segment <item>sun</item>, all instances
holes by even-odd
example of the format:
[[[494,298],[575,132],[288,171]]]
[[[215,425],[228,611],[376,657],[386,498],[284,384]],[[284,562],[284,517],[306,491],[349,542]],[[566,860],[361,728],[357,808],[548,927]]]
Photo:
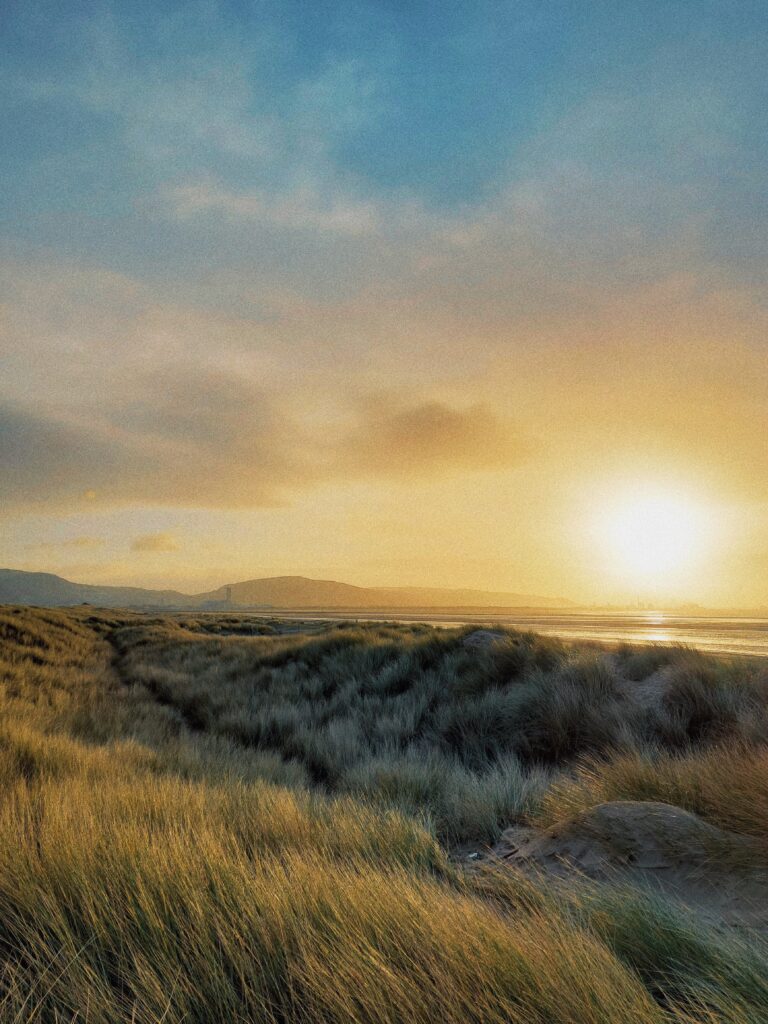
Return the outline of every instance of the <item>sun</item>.
[[[690,574],[705,556],[711,530],[705,508],[697,501],[683,494],[667,493],[644,489],[618,495],[600,517],[599,529],[602,545],[616,574],[637,582],[662,584]]]

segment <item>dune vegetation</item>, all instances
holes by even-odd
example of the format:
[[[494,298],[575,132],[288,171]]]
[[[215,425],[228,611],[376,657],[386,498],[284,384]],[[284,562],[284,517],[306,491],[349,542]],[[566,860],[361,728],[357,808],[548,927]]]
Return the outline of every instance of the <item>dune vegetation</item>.
[[[500,852],[509,826],[552,830],[611,800],[673,804],[749,845],[750,871],[768,871],[768,677],[759,663],[718,661],[683,649],[571,646],[516,631],[440,630],[421,625],[293,623],[228,615],[152,616],[81,608],[64,611],[8,607],[0,609],[0,1022],[178,1022],[538,1024],[759,1024],[768,1020],[768,950],[761,930],[727,926],[642,885],[525,873],[506,862]]]

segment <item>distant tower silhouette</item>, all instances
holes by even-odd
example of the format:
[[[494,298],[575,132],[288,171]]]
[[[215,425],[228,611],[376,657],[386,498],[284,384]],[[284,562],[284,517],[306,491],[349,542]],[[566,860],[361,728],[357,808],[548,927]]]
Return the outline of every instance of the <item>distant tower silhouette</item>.
[[[231,608],[232,604],[232,587],[227,585],[226,590],[226,595],[225,602],[227,607]]]

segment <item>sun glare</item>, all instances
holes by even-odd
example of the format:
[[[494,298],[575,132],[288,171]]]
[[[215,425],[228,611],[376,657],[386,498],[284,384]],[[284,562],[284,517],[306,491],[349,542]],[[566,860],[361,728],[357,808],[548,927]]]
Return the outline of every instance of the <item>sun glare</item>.
[[[677,576],[689,573],[704,555],[710,530],[707,516],[702,506],[684,496],[645,492],[626,495],[619,499],[607,509],[600,523],[602,542],[610,558],[614,570],[621,575],[649,583],[664,583]]]

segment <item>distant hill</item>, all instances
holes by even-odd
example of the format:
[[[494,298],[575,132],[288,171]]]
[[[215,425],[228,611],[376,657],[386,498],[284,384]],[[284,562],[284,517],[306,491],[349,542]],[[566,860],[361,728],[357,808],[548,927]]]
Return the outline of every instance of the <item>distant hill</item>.
[[[29,572],[9,569],[0,569],[0,603],[46,606],[70,606],[85,603],[106,607],[127,607],[156,606],[185,608],[195,601],[188,596],[172,590],[154,590],[130,587],[101,586],[75,583],[53,574]]]
[[[572,605],[570,601],[524,594],[461,589],[415,588],[374,588],[360,587],[334,581],[316,580],[299,576],[287,576],[251,580],[224,586],[206,595],[198,595],[205,601],[225,601],[229,591],[232,604],[245,606],[264,605],[286,608],[408,608],[437,607],[566,607]]]
[[[85,603],[109,607],[157,607],[183,609],[270,607],[277,609],[305,608],[382,609],[428,608],[515,607],[558,608],[573,606],[570,601],[523,594],[462,589],[409,588],[364,588],[334,581],[315,580],[299,576],[289,576],[258,579],[226,585],[207,593],[188,595],[172,590],[157,590],[129,587],[96,586],[71,582],[53,574],[0,569],[0,603],[25,604],[47,606],[70,606]]]

